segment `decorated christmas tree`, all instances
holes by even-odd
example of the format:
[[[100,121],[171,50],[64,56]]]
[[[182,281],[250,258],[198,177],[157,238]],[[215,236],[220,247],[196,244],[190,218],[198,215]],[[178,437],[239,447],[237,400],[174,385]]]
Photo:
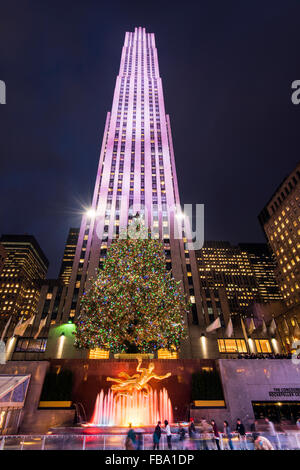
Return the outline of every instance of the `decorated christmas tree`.
[[[76,322],[75,345],[80,348],[92,349],[97,348],[107,349],[114,353],[121,352],[138,352],[145,353],[154,352],[160,348],[179,349],[180,341],[186,336],[184,315],[188,307],[179,282],[175,281],[170,272],[166,270],[166,261],[162,244],[159,240],[151,239],[141,220],[137,216],[129,226],[127,231],[123,232],[118,239],[113,241],[109,247],[103,269],[99,270],[96,277],[92,279],[89,290],[84,293],[81,304],[81,312]]]

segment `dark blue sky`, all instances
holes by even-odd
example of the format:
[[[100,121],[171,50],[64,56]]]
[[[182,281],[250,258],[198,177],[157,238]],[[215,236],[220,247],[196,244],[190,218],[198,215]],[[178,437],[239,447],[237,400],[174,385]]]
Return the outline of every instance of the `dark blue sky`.
[[[110,109],[125,31],[132,31],[136,25],[155,33],[164,88],[166,108],[171,118],[179,183],[182,203],[205,203],[205,239],[222,239],[237,242],[265,240],[256,217],[277,186],[299,161],[299,135],[300,108],[291,103],[291,82],[300,78],[299,43],[300,19],[300,5],[298,1],[170,1],[126,1],[60,0],[0,0],[0,79],[7,83],[7,104],[0,107],[0,233],[27,233],[35,235],[50,261],[49,276],[56,277],[69,226],[79,226],[81,205],[89,205],[93,190],[106,113]]]

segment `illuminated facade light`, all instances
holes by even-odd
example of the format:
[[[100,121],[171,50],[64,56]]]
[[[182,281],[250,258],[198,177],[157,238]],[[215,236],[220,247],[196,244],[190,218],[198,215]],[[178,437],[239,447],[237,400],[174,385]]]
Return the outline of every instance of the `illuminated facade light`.
[[[96,211],[94,209],[90,208],[90,209],[86,211],[86,216],[91,219],[94,219],[96,216]]]
[[[61,359],[63,354],[64,345],[66,338],[64,333],[61,333],[61,334],[58,339],[57,355],[56,356],[57,359]]]

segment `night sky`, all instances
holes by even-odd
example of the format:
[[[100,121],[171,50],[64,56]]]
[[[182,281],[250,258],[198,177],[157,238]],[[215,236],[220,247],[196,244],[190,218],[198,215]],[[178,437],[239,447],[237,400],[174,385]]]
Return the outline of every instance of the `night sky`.
[[[7,83],[7,104],[0,107],[0,233],[26,233],[35,235],[50,262],[49,277],[57,276],[69,226],[80,226],[80,211],[91,202],[106,114],[110,110],[125,32],[141,26],[156,34],[161,77],[163,81],[166,109],[171,119],[179,184],[182,203],[205,203],[205,237],[209,240],[228,240],[232,242],[265,241],[256,217],[276,188],[299,161],[300,135],[299,131],[300,107],[291,103],[291,82],[300,78],[299,42],[300,26],[300,3],[296,1],[180,1],[144,1],[40,0],[0,0],[0,79]]]

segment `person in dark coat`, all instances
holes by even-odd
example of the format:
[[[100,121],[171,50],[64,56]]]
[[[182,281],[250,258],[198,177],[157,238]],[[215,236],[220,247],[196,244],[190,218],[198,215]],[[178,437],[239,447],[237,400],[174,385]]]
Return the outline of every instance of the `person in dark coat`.
[[[211,424],[213,429],[214,437],[215,442],[218,450],[221,450],[219,442],[220,436],[217,425],[214,419],[213,421],[212,419]]]
[[[179,428],[178,432],[179,436],[179,441],[181,449],[184,449],[184,441],[186,432],[184,428],[181,424],[179,424]]]
[[[252,424],[251,422],[250,429],[250,431],[253,433],[257,432],[257,428],[258,422],[257,420],[254,420]]]
[[[197,432],[193,418],[190,418],[190,423],[188,429],[189,437],[191,441],[192,445],[192,446],[199,450],[199,440],[197,437]]]
[[[246,439],[246,433],[244,424],[242,423],[240,419],[237,419],[236,429],[236,433],[238,433],[241,445],[241,450],[247,450]]]
[[[143,437],[142,433],[138,433],[137,435],[136,444],[136,450],[142,450],[143,441]]]
[[[126,450],[133,450],[135,449],[136,441],[136,435],[131,423],[129,425],[129,431],[128,431],[126,440],[125,445]]]
[[[190,420],[189,429],[188,427],[189,436],[192,440],[195,436],[196,432],[195,423],[194,425],[194,420],[192,417]]]
[[[157,449],[158,450],[159,450],[159,446],[161,435],[161,423],[159,420],[158,423],[156,427],[155,428],[153,436],[153,450]]]

